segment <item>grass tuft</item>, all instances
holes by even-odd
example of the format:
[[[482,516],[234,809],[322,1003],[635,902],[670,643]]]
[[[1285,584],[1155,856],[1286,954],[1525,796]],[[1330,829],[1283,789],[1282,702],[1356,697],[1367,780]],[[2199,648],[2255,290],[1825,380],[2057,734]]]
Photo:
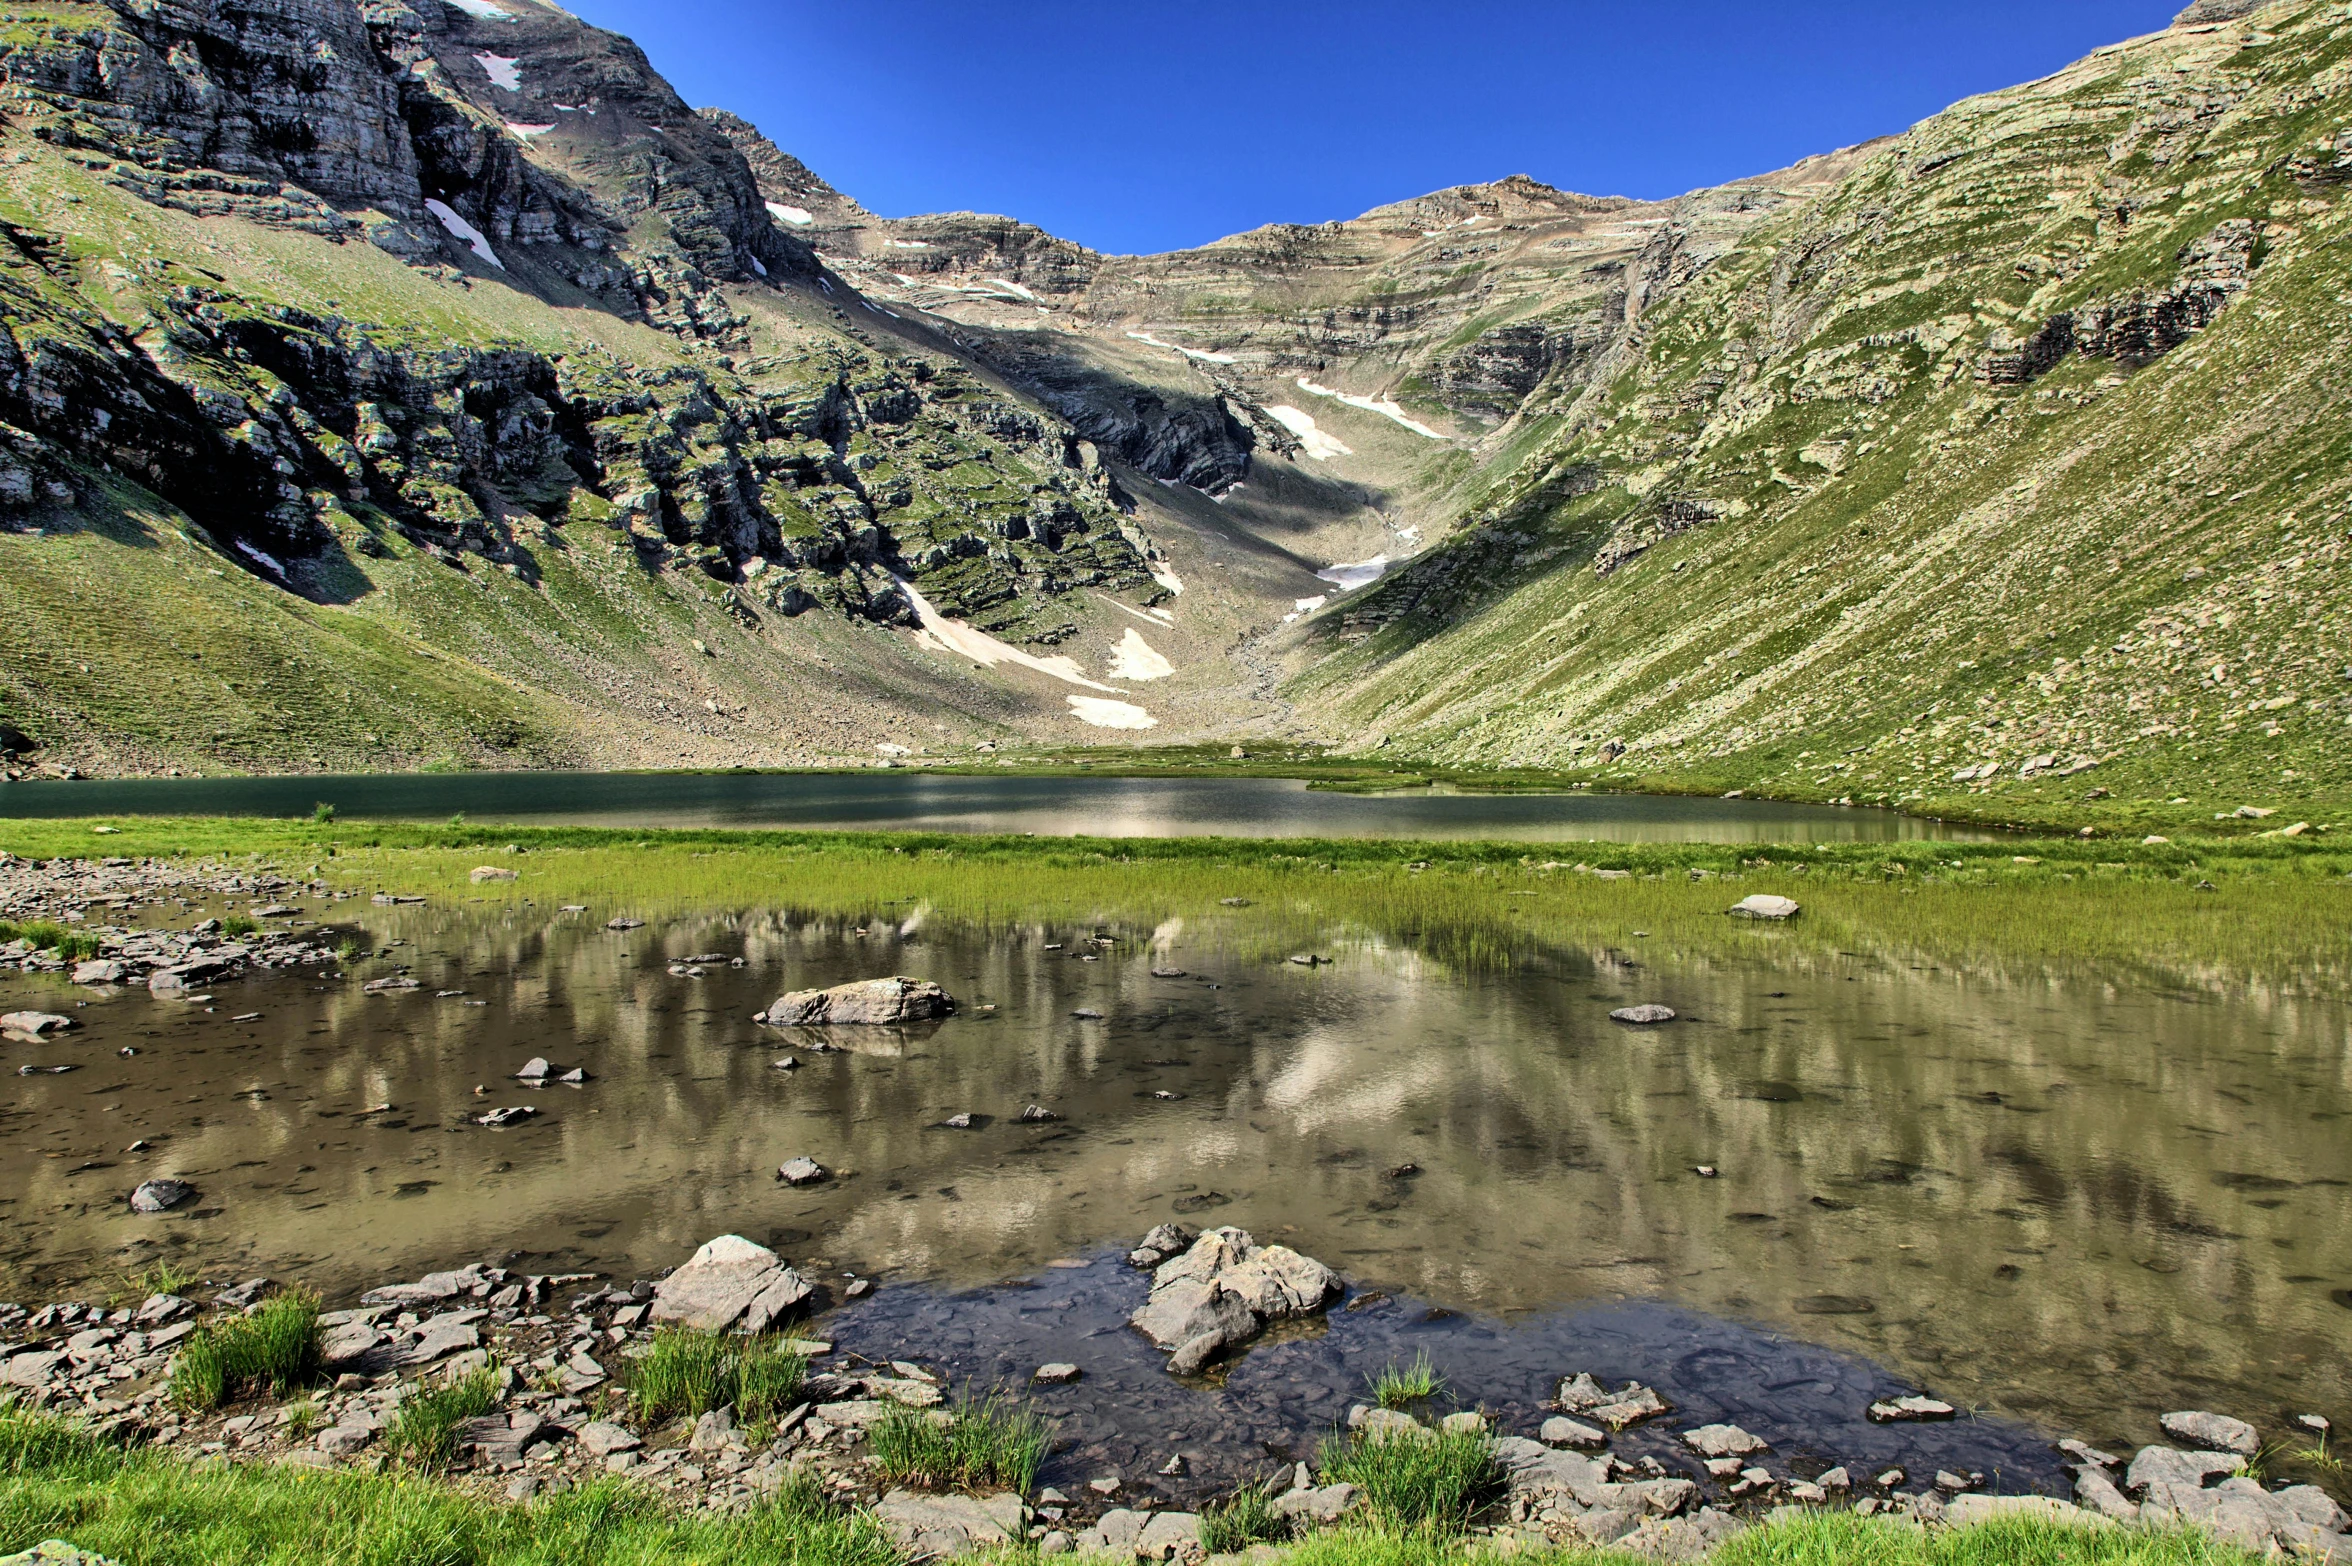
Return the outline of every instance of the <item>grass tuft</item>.
[[[225,917],[222,922],[222,934],[233,939],[241,938],[255,934],[259,928],[257,921],[248,915],[236,914]]]
[[[172,1399],[185,1409],[207,1410],[263,1389],[281,1398],[318,1380],[322,1365],[319,1298],[308,1290],[290,1289],[272,1296],[251,1314],[226,1318],[191,1335],[174,1364],[170,1387]]]
[[[1379,1407],[1401,1411],[1421,1405],[1437,1397],[1447,1386],[1445,1378],[1436,1371],[1427,1353],[1423,1350],[1407,1367],[1387,1366],[1371,1379],[1370,1388]]]
[[[964,1398],[955,1409],[944,1413],[895,1407],[867,1430],[868,1449],[885,1479],[942,1488],[955,1486],[1007,1488],[1026,1495],[1034,1486],[1036,1474],[1050,1443],[1053,1427],[1039,1415],[998,1392],[981,1399]]]
[[[1200,1512],[1199,1535],[1203,1549],[1210,1555],[1236,1553],[1258,1543],[1278,1544],[1288,1539],[1292,1531],[1291,1520],[1273,1510],[1274,1486],[1270,1483],[1242,1487],[1226,1500],[1205,1505]]]
[[[429,1472],[444,1472],[457,1458],[457,1427],[465,1421],[487,1415],[495,1408],[500,1394],[500,1378],[495,1368],[485,1367],[437,1387],[415,1391],[402,1401],[384,1430],[387,1455],[408,1467]]]
[[[1370,1516],[1384,1528],[1451,1533],[1463,1530],[1477,1513],[1501,1495],[1506,1480],[1486,1434],[1430,1430],[1381,1437],[1367,1431],[1335,1438],[1324,1447],[1320,1466],[1325,1483],[1348,1482],[1361,1488]]]
[[[638,1418],[651,1421],[696,1415],[731,1407],[740,1423],[757,1424],[773,1418],[787,1408],[805,1376],[806,1361],[772,1337],[746,1337],[675,1327],[662,1329],[629,1375],[629,1399]]]

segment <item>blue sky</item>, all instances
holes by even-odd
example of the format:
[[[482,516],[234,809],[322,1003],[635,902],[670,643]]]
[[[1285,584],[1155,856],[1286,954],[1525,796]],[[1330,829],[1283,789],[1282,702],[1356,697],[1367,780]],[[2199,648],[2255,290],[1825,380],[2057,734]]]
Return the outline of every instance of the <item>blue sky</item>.
[[[1777,4],[1723,0],[1293,3],[1235,0],[569,0],[585,19],[633,36],[692,104],[733,108],[840,188],[887,216],[956,208],[1009,213],[1108,252],[1164,251],[1275,221],[1325,221],[1446,186],[1520,173],[1586,193],[1656,197],[1782,167],[1798,158],[1904,128],[1961,97],[2039,77],[2107,42],[2163,27],[2182,0],[1827,0]]]

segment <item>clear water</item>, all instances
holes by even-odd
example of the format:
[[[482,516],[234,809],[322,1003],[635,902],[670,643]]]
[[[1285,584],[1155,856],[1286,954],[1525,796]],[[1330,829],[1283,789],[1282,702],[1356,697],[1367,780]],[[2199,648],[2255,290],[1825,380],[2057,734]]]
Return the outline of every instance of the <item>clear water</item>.
[[[443,819],[459,812],[480,823],[754,827],[1156,837],[1181,836],[1760,842],[1880,841],[1921,838],[1987,840],[1991,835],[1883,811],[1758,801],[1601,794],[1459,794],[1420,790],[1370,796],[1311,790],[1303,780],[1274,778],[1162,778],[994,776],[879,769],[863,773],[747,774],[587,773],[437,774],[26,782],[0,785],[0,817],[147,815],[307,816],[322,801],[352,819]]]
[[[1127,930],[1090,962],[1092,927],[955,928],[878,908],[864,921],[738,910],[613,934],[598,911],[333,906],[313,914],[363,923],[425,982],[401,997],[290,975],[233,982],[199,1005],[18,977],[0,981],[0,1009],[88,1000],[77,1034],[0,1051],[0,1298],[70,1293],[161,1252],[218,1277],[305,1278],[335,1295],[479,1258],[650,1276],[724,1231],[761,1239],[837,1289],[852,1272],[884,1285],[824,1329],[870,1351],[911,1351],[987,1383],[1056,1358],[1088,1367],[1080,1387],[1055,1393],[1081,1466],[1191,1450],[1201,1474],[1233,1473],[1310,1444],[1383,1363],[1425,1346],[1467,1396],[1527,1414],[1560,1373],[1644,1377],[1684,1409],[1742,1422],[1828,1460],[1968,1462],[2037,1483],[2053,1474],[2046,1438],[2141,1443],[2165,1408],[2217,1407],[2284,1435],[2291,1413],[2351,1414],[2352,1018],[2343,1004],[2244,988],[2158,992],[2106,975],[1960,970],[1844,955],[1787,930],[1714,952],[1634,940],[1590,948],[1529,945],[1507,973],[1453,971],[1418,947],[1335,926],[1315,937],[1331,966],[1289,964],[1298,933],[1242,915]],[[1250,1355],[1218,1391],[1179,1387],[1120,1322],[1142,1282],[1109,1257],[1163,1219],[1236,1224],[1319,1257],[1390,1302]],[[964,1003],[943,1025],[785,1037],[748,1020],[779,991],[897,972],[938,979]],[[1869,1394],[1922,1388],[1987,1416],[1936,1432],[1874,1432],[1857,1418]],[[201,1188],[193,1211],[134,1218],[121,1199],[138,1180],[167,1173]],[[506,1078],[533,1054],[595,1074],[587,1086],[526,1092]],[[847,1173],[831,1185],[790,1190],[772,1172],[800,1153]],[[1655,999],[1683,1014],[1656,1030],[1612,1024],[1610,1008]],[[531,1101],[546,1113],[507,1132],[467,1123],[484,1106]],[[667,965],[706,952],[746,960],[681,979]],[[19,1063],[76,1064],[71,1075],[17,1077]],[[1014,1118],[1033,1102],[1066,1117],[1041,1127]]]

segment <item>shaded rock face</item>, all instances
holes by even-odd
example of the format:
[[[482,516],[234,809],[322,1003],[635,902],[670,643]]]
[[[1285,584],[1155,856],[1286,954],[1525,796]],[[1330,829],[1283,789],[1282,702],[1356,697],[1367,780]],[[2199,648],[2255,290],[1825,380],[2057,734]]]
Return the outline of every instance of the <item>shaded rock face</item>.
[[[1229,398],[1185,393],[1172,388],[1144,386],[1098,370],[1078,360],[990,338],[974,345],[987,362],[1047,405],[1097,448],[1149,476],[1219,495],[1247,477],[1259,437],[1250,422],[1236,417]]]
[[[267,0],[229,5],[208,0],[110,0],[114,21],[103,29],[56,28],[39,44],[10,49],[0,60],[0,87],[45,139],[122,159],[142,172],[115,171],[115,178],[156,199],[194,211],[225,211],[335,234],[355,227],[332,206],[377,206],[403,216],[419,213],[418,164],[401,110],[400,90],[384,69],[359,8],[345,0]],[[182,179],[198,168],[233,176],[227,183]]]

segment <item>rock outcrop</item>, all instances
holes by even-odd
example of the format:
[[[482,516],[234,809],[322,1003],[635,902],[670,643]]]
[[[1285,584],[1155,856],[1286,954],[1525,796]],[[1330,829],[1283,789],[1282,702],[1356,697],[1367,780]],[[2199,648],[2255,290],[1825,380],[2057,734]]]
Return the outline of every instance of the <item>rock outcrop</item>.
[[[1243,1230],[1222,1227],[1199,1236],[1179,1253],[1154,1264],[1150,1298],[1130,1316],[1130,1324],[1160,1348],[1171,1350],[1170,1373],[1191,1376],[1262,1333],[1269,1322],[1317,1314],[1341,1289],[1340,1279],[1325,1266],[1282,1245],[1260,1246]],[[1151,1239],[1171,1237],[1158,1229],[1135,1253],[1136,1257],[1161,1255]]]

